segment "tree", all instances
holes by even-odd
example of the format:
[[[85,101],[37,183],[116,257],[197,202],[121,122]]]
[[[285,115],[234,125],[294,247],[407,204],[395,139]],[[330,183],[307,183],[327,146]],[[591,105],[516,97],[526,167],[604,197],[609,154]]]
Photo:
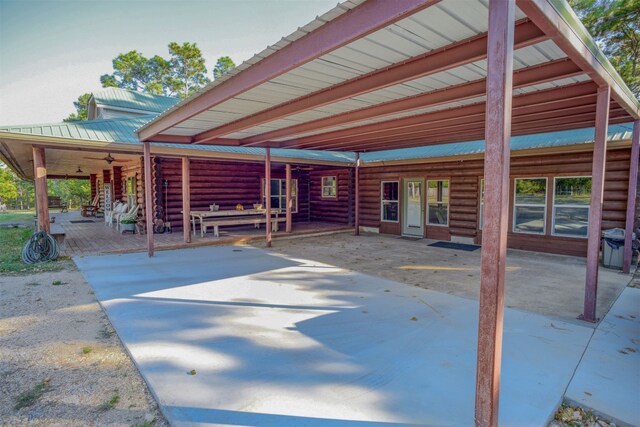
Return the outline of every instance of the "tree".
[[[213,74],[214,80],[219,78],[223,75],[234,69],[236,65],[232,59],[228,56],[223,56],[218,59],[213,69]]]
[[[169,61],[170,67],[170,78],[167,85],[171,93],[176,95],[182,98],[186,98],[211,81],[207,77],[207,71],[204,59],[201,52],[196,43],[190,43],[186,42],[181,45],[175,42],[171,42],[168,46],[171,57]]]
[[[74,101],[74,105],[76,109],[76,113],[71,114],[63,121],[68,122],[79,121],[88,119],[88,102],[91,96],[91,93],[86,93],[78,97],[77,101]]]
[[[15,176],[10,169],[7,168],[4,164],[0,163],[0,205],[6,205],[17,198],[18,193],[15,181]]]
[[[170,67],[167,61],[161,57],[156,55],[150,59],[144,56],[135,49],[126,53],[120,53],[112,62],[114,72],[111,74],[105,74],[100,77],[100,81],[103,87],[114,87],[150,93],[158,95],[165,94],[165,81],[170,74]]]
[[[601,47],[625,82],[638,98],[640,95],[640,0],[570,0],[571,5],[597,43]]]

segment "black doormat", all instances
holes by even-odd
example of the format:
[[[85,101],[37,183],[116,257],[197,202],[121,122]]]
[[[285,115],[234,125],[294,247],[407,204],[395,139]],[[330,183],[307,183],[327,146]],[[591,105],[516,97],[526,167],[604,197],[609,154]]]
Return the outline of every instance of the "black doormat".
[[[91,223],[95,222],[94,220],[86,219],[82,220],[72,220],[69,222],[75,224],[84,223]]]
[[[438,241],[427,246],[443,248],[460,250],[467,251],[474,251],[481,248],[477,245],[473,245],[458,243],[442,241]]]

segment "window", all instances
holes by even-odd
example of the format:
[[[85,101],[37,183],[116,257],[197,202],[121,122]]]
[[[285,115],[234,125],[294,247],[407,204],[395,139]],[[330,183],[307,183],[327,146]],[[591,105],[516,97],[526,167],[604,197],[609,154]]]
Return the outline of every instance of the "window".
[[[282,210],[283,212],[286,211],[286,179],[271,179],[271,208],[273,209],[277,208]],[[298,201],[297,197],[298,187],[298,179],[291,179],[292,213],[297,213],[298,209]],[[265,192],[265,180],[262,178],[262,201],[263,205],[266,205]]]
[[[322,198],[337,198],[337,180],[336,176],[322,176]]]
[[[592,181],[591,177],[556,177],[554,181],[553,225],[552,234],[561,236],[580,237],[587,237],[589,216],[589,209],[591,197],[591,187]]]
[[[546,196],[547,178],[516,178],[514,181],[514,194],[513,227],[513,232],[537,234],[545,234],[546,222]]]
[[[399,181],[383,181],[381,184],[381,220],[387,222],[398,222],[399,218]]]
[[[484,179],[481,179],[480,186],[480,199],[479,220],[479,229],[482,230],[483,224],[483,218],[484,198]]]
[[[433,225],[448,226],[449,191],[449,180],[429,180],[427,183],[427,225]]]
[[[137,188],[136,180],[135,176],[129,176],[126,181],[126,187],[127,203],[129,207],[134,207],[137,203],[137,198],[136,194]]]

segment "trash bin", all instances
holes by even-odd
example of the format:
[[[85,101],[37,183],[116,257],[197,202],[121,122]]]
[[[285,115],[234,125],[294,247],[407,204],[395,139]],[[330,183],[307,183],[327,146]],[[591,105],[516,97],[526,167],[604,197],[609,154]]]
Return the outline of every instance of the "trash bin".
[[[624,247],[624,238],[625,230],[620,228],[614,228],[602,232],[602,244],[603,250],[602,265],[607,268],[616,269],[622,269],[623,265]],[[635,239],[635,233],[633,239]]]

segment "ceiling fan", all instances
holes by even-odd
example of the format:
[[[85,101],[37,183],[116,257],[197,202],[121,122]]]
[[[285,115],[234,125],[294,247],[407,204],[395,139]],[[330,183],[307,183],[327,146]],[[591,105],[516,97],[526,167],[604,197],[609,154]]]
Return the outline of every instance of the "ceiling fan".
[[[108,155],[102,158],[87,157],[83,157],[86,159],[95,160],[103,160],[107,162],[108,164],[112,164],[114,162],[129,162],[132,160],[128,159],[119,159],[112,157],[110,153],[108,153]]]
[[[309,166],[300,166],[298,165],[294,167],[293,166],[292,170],[297,172],[304,171],[309,171],[314,170],[314,168]]]

